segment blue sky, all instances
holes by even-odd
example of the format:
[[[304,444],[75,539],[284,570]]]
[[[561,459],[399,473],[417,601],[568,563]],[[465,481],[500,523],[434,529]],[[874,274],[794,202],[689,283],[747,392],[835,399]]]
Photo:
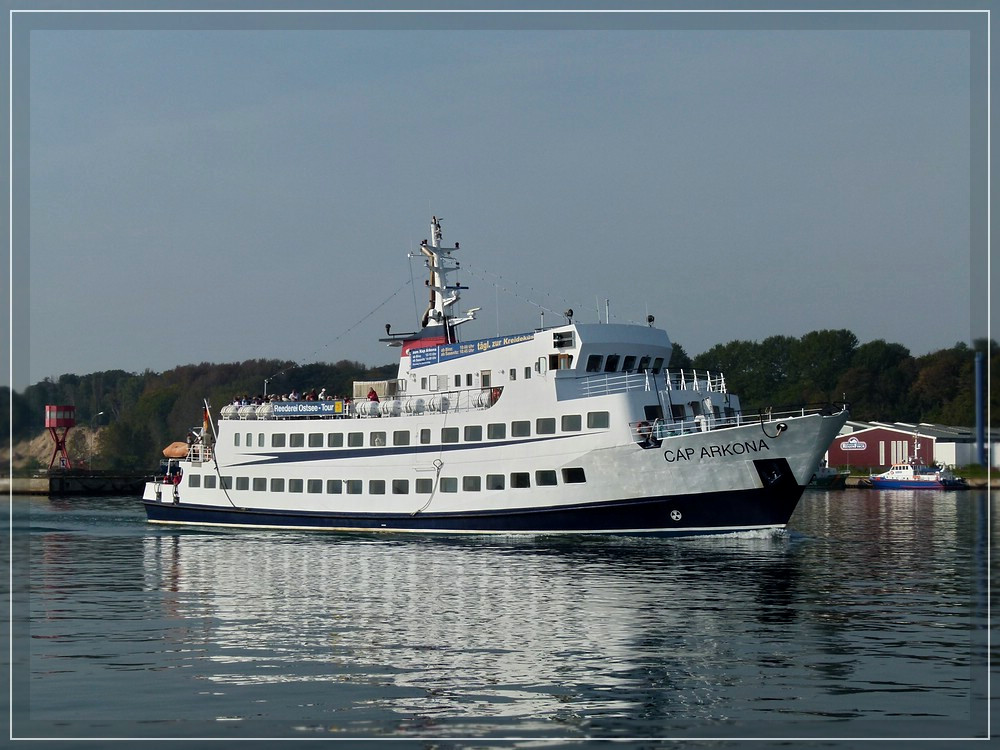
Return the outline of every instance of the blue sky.
[[[263,17],[258,30],[35,29],[30,40],[30,237],[26,251],[30,265],[27,380],[108,369],[161,371],[183,363],[274,357],[304,362],[349,359],[382,365],[398,355],[377,342],[386,322],[410,331],[425,304],[422,265],[406,256],[426,236],[431,213],[444,217],[445,240],[462,245],[464,305],[483,307],[465,339],[531,329],[540,323],[539,303],[549,325],[570,305],[582,321],[595,321],[608,298],[613,322],[643,321],[648,311],[691,356],[720,343],[829,328],[850,328],[863,342],[884,337],[921,354],[986,334],[985,321],[972,321],[970,241],[970,35],[967,30],[842,28],[766,29],[280,29]],[[24,291],[15,272],[14,299]]]

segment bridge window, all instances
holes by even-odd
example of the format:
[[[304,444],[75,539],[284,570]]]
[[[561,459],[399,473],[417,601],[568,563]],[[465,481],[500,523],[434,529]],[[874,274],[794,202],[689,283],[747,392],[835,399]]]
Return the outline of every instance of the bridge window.
[[[644,372],[648,369],[651,360],[651,356],[644,356],[639,360],[638,369],[637,367],[638,372]]]
[[[586,371],[592,373],[600,372],[603,356],[598,354],[591,354],[588,358],[586,367]]]
[[[631,372],[635,370],[636,360],[636,356],[630,355],[625,357],[622,369],[625,372]]]
[[[620,355],[617,354],[607,355],[604,368],[604,372],[609,373],[617,371],[620,359]]]
[[[662,368],[663,364],[663,357],[658,357],[653,360],[652,368],[651,369],[653,374],[658,374]]]

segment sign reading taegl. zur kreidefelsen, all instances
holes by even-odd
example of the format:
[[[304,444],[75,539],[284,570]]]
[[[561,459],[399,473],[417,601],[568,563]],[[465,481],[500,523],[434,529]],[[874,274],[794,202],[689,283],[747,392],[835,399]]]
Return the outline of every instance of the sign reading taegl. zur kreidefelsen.
[[[417,368],[435,364],[462,357],[532,340],[534,336],[533,332],[505,336],[417,349],[409,350],[411,368]]]

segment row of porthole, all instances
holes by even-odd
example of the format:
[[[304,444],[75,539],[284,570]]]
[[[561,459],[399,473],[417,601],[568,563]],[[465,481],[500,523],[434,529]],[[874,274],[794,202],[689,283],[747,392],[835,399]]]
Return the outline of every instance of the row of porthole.
[[[318,433],[291,433],[287,435],[287,447],[324,447],[324,434],[326,447],[345,447],[344,432]],[[483,440],[483,425],[470,425],[463,428],[455,427],[441,428],[440,443],[445,444],[459,443],[461,437],[466,442],[479,442]],[[387,431],[366,432],[347,432],[347,447],[364,447],[366,434],[369,446],[378,447],[387,445]],[[587,429],[607,429],[610,425],[609,411],[587,413]],[[564,415],[559,419],[561,431],[567,433],[582,431],[582,415]],[[532,433],[531,420],[515,420],[510,423],[510,434],[512,438],[530,437]],[[535,420],[535,435],[556,434],[556,418],[544,417]],[[487,424],[486,436],[488,440],[506,439],[508,434],[506,423]],[[411,432],[407,430],[398,430],[391,433],[393,446],[407,446],[411,444]],[[235,432],[234,445],[239,448],[242,442],[245,447],[253,447],[253,433]],[[270,443],[272,448],[286,448],[286,433],[272,433]],[[423,428],[416,433],[420,444],[431,444],[431,429]],[[265,448],[265,433],[257,433],[257,448]]]
[[[533,485],[531,472],[512,472],[508,474],[488,474],[484,477],[477,475],[467,475],[460,478],[445,476],[439,478],[438,491],[444,493],[458,493],[461,478],[461,491],[472,492],[496,490],[529,488]],[[286,479],[274,477],[235,477],[235,486],[232,476],[203,475],[190,472],[187,476],[187,486],[195,488],[215,489],[218,485],[227,490],[268,492],[275,493],[286,491]],[[293,479],[287,479],[287,492],[292,493],[323,494],[325,486],[325,494],[364,494],[364,481],[357,479],[352,480],[332,479]],[[587,482],[583,467],[568,467],[560,470],[538,470],[534,472],[534,486],[556,486],[560,475],[564,484],[575,484]],[[410,479],[368,480],[368,495],[392,494],[397,495],[410,494]],[[419,494],[430,494],[434,489],[434,479],[426,477],[414,479],[414,493]]]

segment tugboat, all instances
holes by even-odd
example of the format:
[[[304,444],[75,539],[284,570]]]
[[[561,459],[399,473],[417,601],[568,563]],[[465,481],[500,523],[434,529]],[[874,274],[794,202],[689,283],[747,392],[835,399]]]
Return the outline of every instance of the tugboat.
[[[838,470],[828,466],[824,459],[820,464],[809,483],[809,487],[830,490],[846,489],[846,481],[850,474],[848,470]]]
[[[441,220],[433,217],[430,240],[419,245],[426,264],[429,302],[417,332],[387,335],[382,341],[401,350],[396,379],[354,384],[354,399],[270,402],[259,405],[226,405],[213,420],[206,402],[204,428],[191,434],[183,456],[169,457],[166,470],[145,486],[142,502],[152,523],[341,531],[498,534],[614,534],[671,536],[785,528],[825,449],[848,418],[846,405],[779,413],[768,409],[745,413],[720,372],[667,369],[673,347],[665,331],[649,325],[574,322],[571,309],[559,325],[492,338],[462,341],[458,331],[480,308],[455,313],[464,286],[457,282],[459,245],[444,247]]]

